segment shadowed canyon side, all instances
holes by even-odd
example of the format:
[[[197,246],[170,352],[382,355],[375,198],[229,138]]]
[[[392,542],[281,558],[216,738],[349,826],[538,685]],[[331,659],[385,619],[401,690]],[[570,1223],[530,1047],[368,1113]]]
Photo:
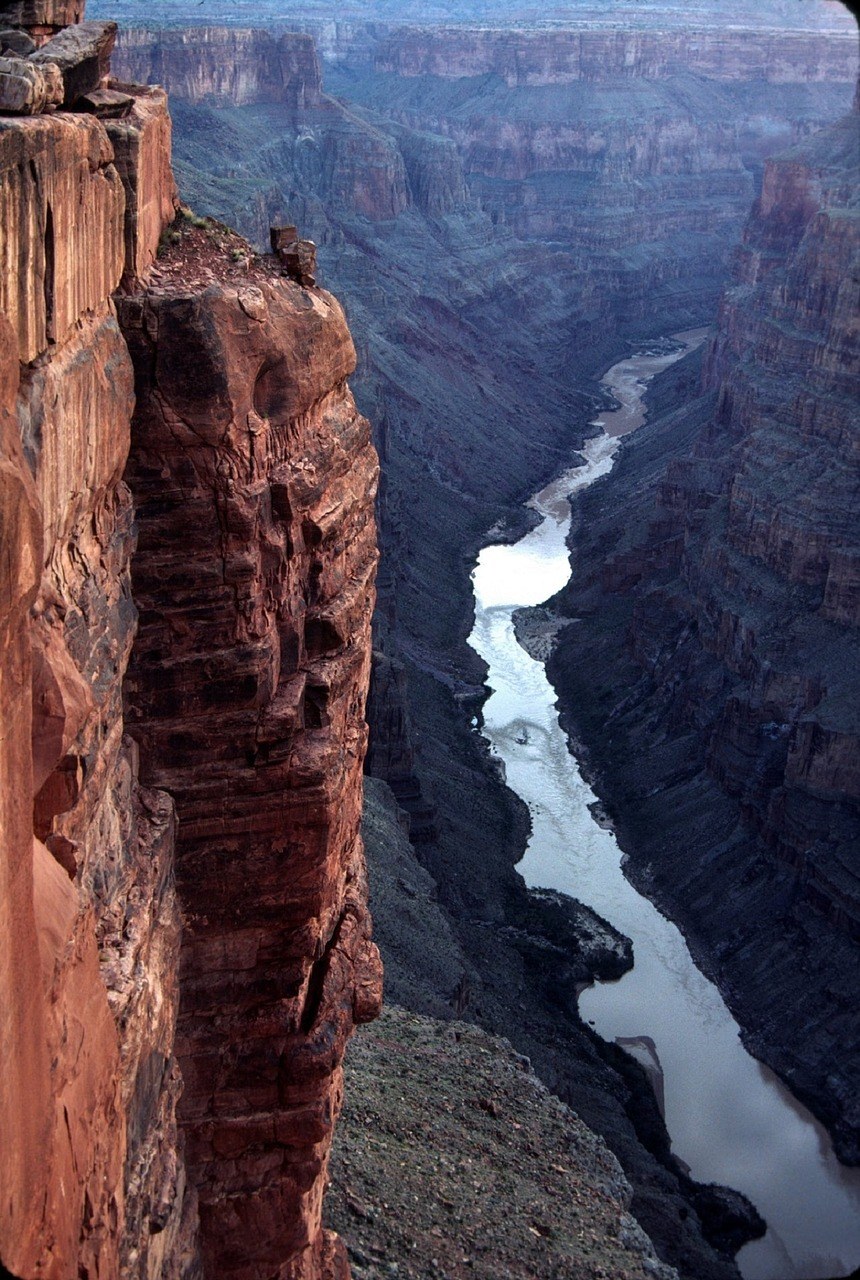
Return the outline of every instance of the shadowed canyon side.
[[[698,400],[688,381],[654,394],[651,423],[627,445],[613,475],[579,500],[575,520],[572,582],[556,603],[576,623],[564,630],[549,666],[571,731],[584,741],[629,855],[631,873],[656,891],[722,984],[756,1054],[776,1068],[830,1129],[843,1160],[860,1162],[859,1063],[843,1050],[855,1042],[860,890],[857,861],[860,826],[858,707],[857,375],[857,291],[860,134],[856,104],[852,115],[766,165],[762,193],[747,223]]]
[[[208,1275],[309,1277],[347,1273],[333,1240],[320,1234],[320,1213],[331,1130],[340,1105],[342,1051],[354,1023],[374,1018],[381,1000],[381,966],[370,936],[363,854],[359,831],[375,551],[373,503],[378,466],[367,423],[357,412],[345,381],[355,362],[342,310],[330,295],[289,282],[276,266],[236,267],[233,241],[216,228],[191,228],[163,258],[149,290],[121,298],[118,308],[135,364],[137,397],[128,480],[138,505],[139,542],[133,581],[142,621],[127,684],[129,719],[149,781],[172,792],[178,808],[177,882],[185,916],[178,1051],[187,1085],[181,1106],[189,1167],[200,1194],[201,1247]]]
[[[345,382],[355,358],[341,308],[325,292],[302,288],[224,229],[177,213],[165,93],[108,79],[114,23],[82,21],[82,4],[35,0],[0,6],[0,170],[2,177],[0,480],[0,759],[2,763],[0,1270],[23,1279],[197,1277],[203,1274],[312,1280],[349,1274],[341,1245],[319,1222],[329,1143],[341,1096],[340,1059],[353,1023],[376,1016],[382,973],[370,932],[359,824],[374,573],[376,456]]]
[[[434,821],[427,777],[411,763],[403,693],[422,704],[421,671],[440,677],[460,701],[480,698],[480,666],[462,645],[467,632],[469,551],[511,503],[564,463],[591,413],[588,378],[621,352],[625,340],[653,335],[655,313],[663,333],[711,320],[725,283],[728,260],[759,183],[764,155],[837,118],[849,105],[857,64],[856,39],[843,26],[782,34],[771,22],[725,30],[713,19],[695,34],[669,31],[532,30],[410,28],[377,22],[306,23],[326,59],[322,75],[310,35],[209,26],[128,31],[122,36],[118,63],[131,78],[163,80],[174,95],[178,173],[195,206],[233,224],[259,244],[273,221],[291,221],[322,246],[325,276],[347,301],[362,360],[355,393],[373,420],[386,471],[379,506],[385,565],[376,646],[386,651],[374,707],[388,744],[372,761],[408,800],[417,835],[432,844]],[[393,725],[403,726],[402,747],[390,740]]]
[[[470,885],[458,890],[460,854],[434,854],[433,764],[412,762],[410,718],[424,737],[438,738],[442,708],[424,715],[424,702],[474,705],[480,698],[481,666],[463,644],[468,630],[470,553],[500,517],[518,519],[509,506],[567,461],[593,413],[590,378],[632,339],[653,335],[655,313],[663,332],[711,321],[767,150],[793,142],[847,110],[856,74],[857,40],[838,23],[786,37],[738,7],[747,28],[727,31],[713,21],[702,31],[617,32],[584,30],[416,29],[382,23],[305,23],[325,55],[325,87],[309,35],[206,26],[126,31],[118,61],[129,77],[164,80],[175,95],[177,170],[196,207],[232,222],[259,244],[272,221],[294,221],[322,247],[325,275],[347,301],[362,357],[355,393],[374,422],[385,471],[378,505],[385,565],[376,634],[380,676],[371,706],[381,730],[371,767],[390,780],[407,806],[434,870],[471,909],[484,909]],[[829,25],[833,7],[812,5]]]

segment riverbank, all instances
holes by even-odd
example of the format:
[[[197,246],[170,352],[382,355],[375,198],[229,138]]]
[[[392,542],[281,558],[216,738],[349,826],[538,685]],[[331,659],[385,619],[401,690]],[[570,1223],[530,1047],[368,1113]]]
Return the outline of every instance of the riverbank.
[[[529,603],[559,588],[554,565],[561,561],[562,583],[569,573],[564,539],[568,522],[558,506],[569,491],[604,473],[609,442],[591,441],[585,451],[591,466],[545,489],[534,502],[546,517],[543,525],[513,549],[489,548],[480,558],[475,580],[479,606],[473,642],[488,663],[494,693],[484,708],[485,728],[510,784],[530,805],[534,832],[521,869],[530,883],[553,886],[582,895],[633,939],[637,958],[635,971],[619,983],[584,997],[586,1015],[611,1042],[652,1045],[650,1065],[667,1085],[667,1117],[677,1152],[698,1176],[738,1184],[764,1208],[773,1227],[765,1241],[744,1251],[744,1274],[751,1277],[831,1275],[834,1243],[836,1263],[851,1254],[852,1222],[860,1221],[860,1203],[850,1178],[837,1164],[822,1132],[780,1086],[741,1050],[736,1027],[712,984],[697,973],[678,931],[635,892],[620,872],[620,855],[604,821],[599,828],[590,820],[596,799],[575,768],[554,713],[555,696],[540,671],[517,647],[509,617],[517,603]],[[542,649],[549,629],[558,630],[558,619],[546,611],[518,617],[520,625]],[[599,677],[590,662],[588,677],[596,688]],[[563,634],[579,633],[576,621]]]
[[[544,928],[522,927],[522,914],[532,909],[522,878],[516,869],[530,829],[529,809],[504,785],[498,759],[469,724],[481,718],[473,687],[487,669],[472,649],[457,658],[443,682],[427,669],[418,650],[407,663],[423,794],[437,809],[435,838],[409,846],[395,810],[388,812],[371,780],[365,808],[365,831],[376,933],[386,962],[386,997],[437,1017],[466,1019],[508,1039],[531,1059],[539,1077],[609,1143],[634,1188],[633,1211],[656,1244],[662,1257],[690,1280],[739,1280],[731,1252],[756,1231],[754,1216],[746,1205],[732,1204],[728,1215],[723,1190],[694,1185],[674,1159],[652,1088],[642,1067],[614,1045],[607,1045],[576,1015],[576,997],[582,983],[574,969],[562,981],[558,950],[548,945]],[[467,637],[473,613],[473,597],[463,589],[478,549],[477,532],[469,531],[462,560],[448,578],[444,617],[432,619],[437,627],[456,613],[455,635]],[[508,543],[535,525],[532,510],[497,505],[482,529],[501,518],[496,534]],[[562,424],[568,437],[567,464],[575,460],[585,438],[595,436],[584,415]],[[594,386],[591,415],[607,406],[607,396]],[[547,456],[544,474],[560,473],[560,462]],[[410,867],[426,876],[426,891]]]
[[[673,1159],[654,1095],[642,1068],[615,1046],[606,1045],[576,1016],[576,999],[583,975],[574,956],[554,945],[521,880],[513,872],[506,917],[493,921],[457,917],[440,903],[438,886],[419,861],[404,832],[397,806],[388,788],[376,779],[367,779],[363,832],[368,856],[375,935],[385,960],[386,999],[444,1020],[460,1017],[508,1039],[530,1060],[540,1079],[596,1132],[601,1133],[621,1163],[634,1189],[632,1212],[655,1241],[664,1260],[669,1253],[687,1280],[739,1280],[733,1261],[706,1241],[702,1225],[726,1250],[736,1243],[739,1223],[744,1240],[751,1234],[744,1207],[730,1204],[729,1222],[721,1190],[698,1187],[685,1177]],[[479,863],[485,877],[493,876],[495,869],[484,856]],[[526,922],[517,904],[532,917]]]

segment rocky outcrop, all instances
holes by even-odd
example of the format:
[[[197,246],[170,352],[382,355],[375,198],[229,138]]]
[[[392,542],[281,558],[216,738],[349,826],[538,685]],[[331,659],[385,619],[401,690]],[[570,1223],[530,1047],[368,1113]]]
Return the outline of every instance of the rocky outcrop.
[[[65,28],[52,37],[31,56],[32,62],[39,66],[52,65],[59,70],[63,84],[63,105],[73,109],[83,96],[100,88],[109,75],[111,54],[116,36],[116,22],[81,22]]]
[[[554,1275],[590,1280],[621,1275],[630,1280],[677,1280],[678,1272],[660,1263],[651,1244],[630,1211],[631,1189],[611,1151],[534,1076],[528,1060],[508,1043],[463,1022],[440,1023],[389,1004],[380,1022],[355,1038],[346,1061],[348,1098],[334,1156],[327,1214],[351,1241],[350,1254],[356,1280],[380,1280],[396,1264],[397,1274],[413,1280],[428,1274],[428,1265],[448,1276],[467,1269],[478,1280],[495,1280],[501,1274],[521,1280]],[[391,1056],[397,1057],[397,1093],[390,1089]]]
[[[857,334],[851,293],[857,265],[857,113],[769,164],[738,253],[736,284],[726,295],[707,363],[702,399],[679,395],[671,413],[634,438],[612,478],[581,500],[576,552],[578,585],[562,593],[562,608],[582,621],[563,632],[550,668],[572,724],[591,750],[635,868],[650,864],[658,891],[721,978],[756,1053],[775,1066],[830,1127],[845,1159],[860,1159],[855,1096],[857,1064],[832,1046],[851,1041],[849,988],[860,936],[860,884],[856,859],[860,827],[857,652],[856,404]],[[594,680],[594,661],[604,663],[607,675]]]
[[[170,790],[178,809],[177,881],[185,916],[178,1051],[186,1083],[182,1112],[190,1171],[200,1194],[201,1244],[207,1275],[242,1277],[345,1275],[334,1239],[321,1233],[320,1214],[329,1144],[341,1097],[341,1056],[353,1024],[376,1016],[381,996],[381,968],[370,935],[359,819],[376,548],[372,506],[378,468],[366,421],[357,412],[345,382],[354,367],[354,352],[341,309],[331,296],[288,280],[273,259],[249,269],[239,240],[214,227],[187,225],[159,265],[154,285],[120,300],[120,317],[135,361],[137,402],[127,478],[138,506],[139,542],[133,577],[142,623],[127,685],[128,712],[147,783]]]

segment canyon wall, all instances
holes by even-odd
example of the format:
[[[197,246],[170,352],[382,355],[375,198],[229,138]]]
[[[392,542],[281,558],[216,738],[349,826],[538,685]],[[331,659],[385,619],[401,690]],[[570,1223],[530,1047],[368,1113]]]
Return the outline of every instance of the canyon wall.
[[[192,1246],[194,1196],[186,1197],[174,1115],[181,1082],[174,1053],[180,920],[173,880],[174,807],[169,795],[140,783],[137,746],[125,733],[121,689],[136,626],[128,572],[134,541],[132,498],[122,475],[129,448],[134,374],[109,293],[153,258],[162,223],[174,213],[166,102],[159,90],[141,90],[122,122],[69,113],[0,120],[4,246],[2,274],[4,431],[3,558],[3,1072],[0,1256],[6,1269],[22,1277],[175,1275]],[[145,215],[129,179],[137,153],[150,156]]]
[[[161,260],[149,289],[124,296],[118,306],[135,365],[137,398],[127,479],[138,503],[139,542],[133,584],[142,619],[127,684],[128,716],[148,781],[171,792],[178,809],[177,884],[185,915],[177,1050],[186,1080],[182,1111],[189,1166],[200,1195],[201,1245],[206,1274],[238,1277],[347,1275],[336,1240],[320,1234],[320,1211],[332,1128],[341,1100],[341,1058],[353,1024],[376,1016],[381,998],[381,967],[370,933],[359,824],[376,548],[373,503],[378,466],[367,421],[358,414],[346,384],[355,356],[341,308],[330,295],[288,281],[276,265],[236,263],[245,243],[213,227],[188,226]]]
[[[674,328],[703,323],[713,312],[768,149],[796,140],[848,107],[856,66],[856,40],[844,30],[793,33],[770,62],[778,31],[702,31],[693,68],[679,71],[693,37],[675,32],[437,30],[354,23],[308,24],[323,40],[327,93],[308,36],[198,26],[135,30],[121,36],[118,64],[129,77],[163,77],[174,96],[177,172],[194,207],[226,220],[260,244],[271,222],[295,222],[321,246],[321,271],[347,301],[361,358],[355,389],[374,426],[387,473],[378,508],[387,569],[376,631],[386,694],[373,703],[386,747],[372,750],[374,765],[397,786],[423,833],[433,833],[432,802],[410,762],[414,716],[404,703],[409,677],[391,678],[391,663],[424,667],[464,700],[479,698],[480,666],[462,646],[466,633],[468,550],[499,517],[501,507],[563,462],[592,403],[587,376],[628,337]],[[575,59],[593,39],[621,52],[592,57],[587,80]],[[419,50],[447,66],[444,76],[421,64]],[[517,82],[506,83],[508,64],[528,68]],[[221,68],[226,64],[236,84],[232,99]]]
[[[202,1262],[209,1273],[248,1277],[343,1275],[344,1253],[320,1228],[320,1202],[346,1035],[378,1005],[379,967],[368,933],[358,815],[373,553],[368,511],[377,478],[367,428],[344,388],[354,357],[339,307],[324,291],[300,287],[218,225],[185,213],[158,239],[172,208],[163,96],[114,82],[93,116],[63,111],[2,124],[13,182],[0,288],[23,350],[25,392],[12,410],[14,368],[6,384],[3,691],[9,773],[24,785],[3,796],[11,931],[3,937],[5,1141],[12,1187],[0,1258],[15,1274],[69,1274],[200,1274],[193,1235],[199,1194]],[[679,1171],[642,1075],[575,1020],[577,934],[562,905],[549,921],[513,871],[528,825],[468,725],[482,698],[482,666],[467,649],[470,556],[491,525],[502,535],[523,523],[513,504],[568,459],[596,402],[589,379],[629,335],[706,320],[769,138],[797,139],[840,109],[846,83],[770,85],[767,110],[749,123],[758,83],[628,77],[599,86],[586,132],[568,127],[585,100],[578,80],[548,109],[557,86],[396,75],[340,62],[335,85],[351,104],[325,96],[310,40],[209,29],[129,36],[119,74],[160,77],[174,86],[180,184],[197,209],[239,224],[259,245],[272,223],[296,222],[320,244],[323,273],[345,293],[362,358],[361,403],[372,412],[387,473],[379,502],[389,559],[378,635],[377,766],[399,784],[457,946],[430,994],[436,1011],[464,1014],[515,1038],[554,1088],[606,1135],[635,1185],[634,1209],[685,1275],[721,1280],[737,1275],[704,1194]],[[180,1079],[171,1031],[177,1017],[186,1159],[172,1136]],[[142,617],[137,641],[127,573],[134,532],[127,483],[140,512],[131,588]],[[38,995],[38,933],[60,954]],[[172,867],[174,839],[184,929],[181,959]],[[68,399],[73,407],[60,432],[50,424]],[[840,571],[832,608],[841,610],[847,575]],[[68,215],[67,186],[87,216]],[[129,445],[132,369],[138,398]]]
[[[573,584],[560,598],[562,610],[580,621],[565,630],[550,667],[573,731],[585,738],[639,875],[647,864],[661,898],[683,922],[726,988],[754,1051],[777,1068],[831,1128],[842,1156],[858,1161],[857,1063],[833,1047],[852,1043],[852,982],[860,937],[858,676],[857,379],[860,362],[857,328],[858,115],[852,115],[767,165],[760,197],[747,223],[704,372],[703,395],[677,387],[673,409],[632,440],[612,477],[579,502]]]
[[[824,39],[820,33],[789,30],[747,28],[742,41],[730,30],[692,26],[692,30],[665,31],[578,29],[514,30],[422,27],[396,28],[381,33],[372,44],[365,38],[359,44],[376,73],[390,73],[403,77],[432,76],[447,79],[488,76],[498,77],[509,87],[561,85],[580,80],[596,83],[625,79],[663,79],[689,73],[727,82],[795,83],[850,79],[857,58],[856,42],[851,30],[830,31]],[[344,39],[326,46],[334,57],[344,57],[344,45],[356,41],[361,28],[353,27]]]
[[[381,969],[370,935],[359,819],[375,561],[375,452],[345,383],[355,357],[341,309],[327,293],[302,287],[225,230],[177,215],[165,93],[108,79],[113,23],[79,23],[81,4],[3,5],[2,103],[18,115],[0,114],[2,395],[0,676],[2,832],[0,1271],[25,1279],[221,1276],[315,1278],[349,1274],[341,1244],[320,1226],[328,1149],[341,1095],[340,1059],[353,1023],[376,1015]]]
[[[236,31],[221,27],[197,27],[192,32],[180,30],[164,34],[142,30],[122,34],[121,73],[134,83],[158,83],[168,87],[173,96],[192,102],[207,100],[238,106],[264,102],[281,103],[296,108],[317,106],[320,98],[320,73],[315,49],[311,37],[299,38],[291,35],[278,39],[258,30]]]

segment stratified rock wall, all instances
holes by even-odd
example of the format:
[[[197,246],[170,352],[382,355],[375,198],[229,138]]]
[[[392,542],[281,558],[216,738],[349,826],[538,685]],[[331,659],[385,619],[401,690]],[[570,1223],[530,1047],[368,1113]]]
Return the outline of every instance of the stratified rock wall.
[[[550,86],[582,79],[593,83],[621,77],[655,79],[693,72],[718,80],[757,80],[770,83],[811,82],[833,78],[849,79],[856,62],[856,41],[850,31],[830,32],[825,40],[818,32],[746,30],[741,41],[732,29],[657,30],[513,30],[453,28],[401,27],[382,34],[372,54],[374,70],[405,76],[436,76],[444,79],[496,75],[509,86]]]
[[[626,837],[633,868],[651,864],[657,888],[721,975],[754,1050],[788,1076],[795,1090],[827,1121],[845,1158],[860,1160],[857,1061],[841,1050],[855,1036],[852,1009],[860,935],[860,725],[860,616],[857,502],[859,350],[857,308],[860,131],[856,109],[849,117],[770,163],[736,258],[736,283],[724,297],[718,333],[706,360],[704,398],[680,391],[672,414],[635,436],[612,477],[581,500],[574,582],[561,596],[564,609],[582,620],[564,632],[550,667],[572,725],[586,738]]]
[[[0,926],[0,1270],[28,1280],[194,1280],[200,1273],[196,1188],[185,1179],[185,1139],[202,1204],[202,1253],[207,1275],[312,1279],[348,1275],[343,1249],[319,1224],[328,1148],[341,1094],[340,1057],[353,1024],[376,1014],[382,974],[370,933],[359,823],[374,570],[376,457],[345,383],[355,357],[342,312],[331,296],[291,284],[273,267],[250,278],[247,246],[233,236],[231,257],[172,261],[173,286],[152,288],[162,234],[177,212],[165,92],[107,81],[112,23],[62,32],[65,85],[78,84],[81,111],[0,118],[3,238],[0,247],[0,734]],[[41,3],[2,11],[27,29],[4,34],[26,49],[83,13]],[[188,1076],[183,1140],[175,1116],[183,1086],[175,1041],[180,989],[180,905],[174,882],[175,797],[181,814],[182,906],[186,924],[180,1051]],[[137,527],[129,479],[142,503],[136,602],[129,577]],[[140,399],[127,478],[136,373]],[[10,72],[28,84],[26,56]],[[124,695],[135,737],[125,733]]]
[[[2,722],[3,726],[2,1067],[0,1260],[14,1275],[57,1278],[176,1275],[190,1244],[194,1203],[186,1209],[174,1111],[180,1085],[173,1050],[178,987],[179,914],[172,880],[174,808],[166,794],[139,786],[135,746],[124,735],[121,689],[137,622],[128,579],[134,540],[131,498],[123,479],[133,401],[131,363],[109,294],[152,253],[173,196],[165,97],[144,93],[141,107],[151,118],[139,133],[162,141],[155,167],[144,175],[149,217],[132,222],[134,165],[122,172],[107,128],[92,116],[61,114],[0,121],[3,244],[1,289],[4,377]],[[43,6],[28,20],[49,25],[59,15]]]
[[[262,102],[279,103],[297,108],[317,106],[321,92],[319,64],[312,37],[293,34],[278,39],[264,31],[238,30],[222,27],[198,27],[192,34],[182,30],[149,31],[144,29],[123,33],[122,73],[135,83],[156,83],[165,86],[172,95],[197,103],[205,100],[238,106]]]
[[[345,1256],[321,1229],[320,1212],[332,1126],[341,1104],[341,1056],[353,1024],[375,1016],[381,997],[381,967],[370,934],[359,820],[376,549],[373,504],[378,468],[367,421],[358,414],[345,381],[354,366],[354,351],[341,309],[331,295],[287,281],[272,258],[267,266],[236,268],[234,251],[213,228],[191,230],[162,264],[159,283],[120,302],[120,315],[135,361],[138,402],[127,478],[138,506],[139,542],[133,585],[142,618],[127,690],[128,712],[148,783],[171,791],[179,812],[177,879],[185,916],[178,1050],[187,1087],[181,1107],[191,1175],[199,1190],[203,1257],[209,1277],[314,1277],[345,1272]]]

